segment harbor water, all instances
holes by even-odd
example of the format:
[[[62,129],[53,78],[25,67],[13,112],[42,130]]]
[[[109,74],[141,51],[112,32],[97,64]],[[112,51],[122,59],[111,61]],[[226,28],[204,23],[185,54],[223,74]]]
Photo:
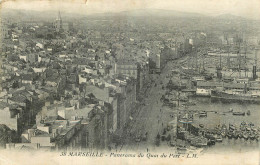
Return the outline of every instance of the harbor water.
[[[243,121],[247,123],[253,123],[256,128],[260,128],[260,111],[259,104],[243,103],[225,103],[218,101],[212,101],[211,98],[203,97],[193,97],[189,98],[197,104],[188,108],[191,110],[207,111],[207,117],[202,118],[196,115],[194,117],[194,124],[203,124],[205,128],[210,129],[214,129],[216,126],[225,124],[227,127],[230,124],[232,124],[238,128]],[[254,150],[259,152],[259,142],[250,140],[238,139],[233,139],[223,138],[223,142],[217,143],[213,146],[206,148],[207,153],[226,152],[248,152]],[[250,115],[245,114],[245,116],[235,116],[230,112],[228,113],[232,108],[234,112],[243,112],[247,113],[248,109],[250,111]]]

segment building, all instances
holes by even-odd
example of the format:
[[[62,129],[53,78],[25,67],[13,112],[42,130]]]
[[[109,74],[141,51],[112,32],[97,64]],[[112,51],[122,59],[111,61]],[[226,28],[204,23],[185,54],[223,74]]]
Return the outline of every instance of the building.
[[[128,60],[122,59],[118,60],[115,64],[115,73],[118,75],[122,75],[131,77],[137,79],[138,73],[138,66],[136,62]]]
[[[82,138],[84,133],[83,130],[84,130],[84,126],[82,123],[82,119],[75,119],[75,118],[70,120],[58,119],[50,117],[46,119],[45,120],[45,121],[39,124],[34,126],[34,127],[24,131],[21,136],[21,143],[10,143],[6,145],[7,150],[8,149],[22,149],[22,147],[27,147],[35,149],[39,149],[51,151],[52,150],[61,150],[65,151],[70,150],[77,149],[81,150],[82,144],[85,139]]]
[[[3,22],[2,21],[0,26],[1,34],[1,39],[4,39],[9,37],[7,25]]]
[[[126,77],[135,79],[136,83],[136,88],[135,86],[136,92],[137,96],[141,88],[142,84],[141,79],[143,77],[140,77],[141,71],[141,66],[137,62],[125,60],[126,59],[121,59],[116,62],[118,63],[115,63],[115,73],[117,77]],[[144,70],[145,71],[147,68],[144,69]]]

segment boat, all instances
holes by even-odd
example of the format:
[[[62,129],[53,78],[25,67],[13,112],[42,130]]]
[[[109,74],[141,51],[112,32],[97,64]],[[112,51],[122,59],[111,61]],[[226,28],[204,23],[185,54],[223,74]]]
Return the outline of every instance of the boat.
[[[211,98],[213,99],[222,100],[220,101],[235,102],[248,102],[255,103],[259,104],[260,102],[260,96],[257,95],[257,96],[247,93],[234,93],[236,92],[231,93],[224,91],[216,91],[212,90],[211,93]]]
[[[177,147],[177,153],[181,154],[185,154],[187,152],[187,148],[185,146],[183,147]]]
[[[206,133],[205,136],[205,138],[215,140],[215,138],[213,134],[211,133]]]
[[[251,122],[247,125],[251,127],[255,125]]]
[[[247,139],[249,138],[247,133],[243,133],[243,137],[245,140],[249,140]]]
[[[233,115],[240,116],[245,116],[245,112],[233,112]]]
[[[248,110],[247,113],[248,117],[251,113],[250,110]]]
[[[187,112],[184,116],[180,117],[179,118],[178,122],[183,123],[192,123],[193,121],[193,115],[189,115]]]
[[[241,131],[238,136],[241,140],[243,137],[243,133]]]
[[[233,108],[229,108],[231,109],[227,112],[233,112]]]
[[[221,130],[218,130],[216,134],[220,136],[221,134]]]
[[[205,138],[199,138],[201,139],[197,139],[191,142],[192,145],[196,147],[206,147],[208,144],[208,140]]]
[[[226,137],[226,133],[225,132],[221,132],[221,135],[223,138]]]
[[[246,124],[247,123],[243,121],[241,124],[241,126],[245,126]]]
[[[250,127],[246,127],[246,131],[251,131],[251,128]]]
[[[207,117],[207,112],[206,111],[203,111],[199,112],[199,117]]]
[[[170,142],[170,146],[174,147],[175,145],[176,147],[176,141],[175,140],[171,140]]]
[[[255,135],[256,134],[253,133],[249,134],[249,136],[250,140],[254,140],[255,139]]]
[[[236,129],[234,125],[230,124],[229,125],[229,130],[235,130]]]
[[[211,96],[211,90],[207,89],[197,88],[196,91],[196,95],[199,96]]]
[[[210,139],[207,143],[207,145],[212,146],[210,145],[215,145],[215,140]]]
[[[251,127],[251,130],[255,132],[257,132],[257,129],[255,127]]]
[[[240,129],[241,131],[245,131],[246,130],[246,126],[242,125],[241,124]]]
[[[217,136],[216,138],[216,142],[222,142],[223,140],[221,136]]]
[[[228,138],[231,139],[232,139],[232,134],[229,132],[227,135]]]
[[[238,139],[239,135],[237,131],[236,130],[233,134],[233,138]]]
[[[220,127],[224,130],[228,129],[226,128],[228,127],[224,124]]]

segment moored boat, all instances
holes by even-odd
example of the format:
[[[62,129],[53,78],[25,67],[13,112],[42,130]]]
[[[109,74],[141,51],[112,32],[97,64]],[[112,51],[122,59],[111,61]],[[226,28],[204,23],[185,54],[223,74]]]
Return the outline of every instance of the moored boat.
[[[233,138],[238,139],[239,135],[238,132],[234,132],[233,134]]]
[[[229,125],[229,130],[235,130],[236,129],[234,125],[230,124]]]
[[[216,138],[216,142],[222,142],[223,140],[221,136],[217,136]]]
[[[238,94],[230,93],[227,91],[220,91],[222,92],[212,90],[211,93],[211,98],[214,99],[215,99],[227,102],[248,102],[255,103],[259,104],[260,102],[260,96],[254,96],[250,94],[241,94],[243,93]]]
[[[251,113],[250,110],[248,110],[247,113],[248,117]]]
[[[247,133],[243,133],[243,137],[245,140],[249,140],[247,139],[249,138]]]
[[[197,88],[196,91],[196,95],[199,96],[211,96],[211,90],[207,89]]]
[[[231,139],[232,139],[232,133],[229,132],[227,135],[228,138]]]
[[[238,136],[241,140],[243,137],[243,133],[241,131]]]
[[[221,135],[224,139],[226,136],[226,132],[221,132]]]
[[[255,132],[257,132],[257,129],[255,127],[251,127],[251,130]]]
[[[233,115],[240,116],[245,116],[245,112],[233,112]]]
[[[254,140],[255,138],[255,134],[251,133],[249,136],[250,140]]]
[[[246,131],[251,131],[251,128],[250,127],[246,127]]]
[[[207,143],[207,145],[212,146],[210,145],[215,145],[215,140],[209,140]]]
[[[207,117],[207,112],[206,111],[203,111],[199,112],[199,117]]]

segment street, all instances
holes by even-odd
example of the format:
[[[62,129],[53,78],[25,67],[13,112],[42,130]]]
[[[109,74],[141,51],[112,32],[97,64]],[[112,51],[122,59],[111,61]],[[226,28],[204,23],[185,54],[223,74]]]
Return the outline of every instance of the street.
[[[132,122],[127,131],[128,132],[126,136],[125,142],[121,147],[120,151],[138,151],[147,152],[154,151],[152,152],[159,151],[165,151],[165,148],[169,146],[166,141],[161,141],[159,146],[156,146],[155,143],[156,137],[158,133],[161,135],[163,131],[167,126],[168,122],[173,120],[172,114],[173,116],[176,112],[176,108],[171,108],[167,106],[163,106],[163,103],[159,100],[165,92],[162,88],[162,86],[165,86],[170,79],[165,76],[170,73],[174,64],[173,62],[169,62],[164,69],[160,75],[156,74],[152,75],[154,82],[148,90],[144,99],[145,105],[140,107],[139,111],[135,115]],[[144,142],[140,138],[140,141],[135,141],[135,137],[139,135],[144,135],[147,131],[147,138]]]

